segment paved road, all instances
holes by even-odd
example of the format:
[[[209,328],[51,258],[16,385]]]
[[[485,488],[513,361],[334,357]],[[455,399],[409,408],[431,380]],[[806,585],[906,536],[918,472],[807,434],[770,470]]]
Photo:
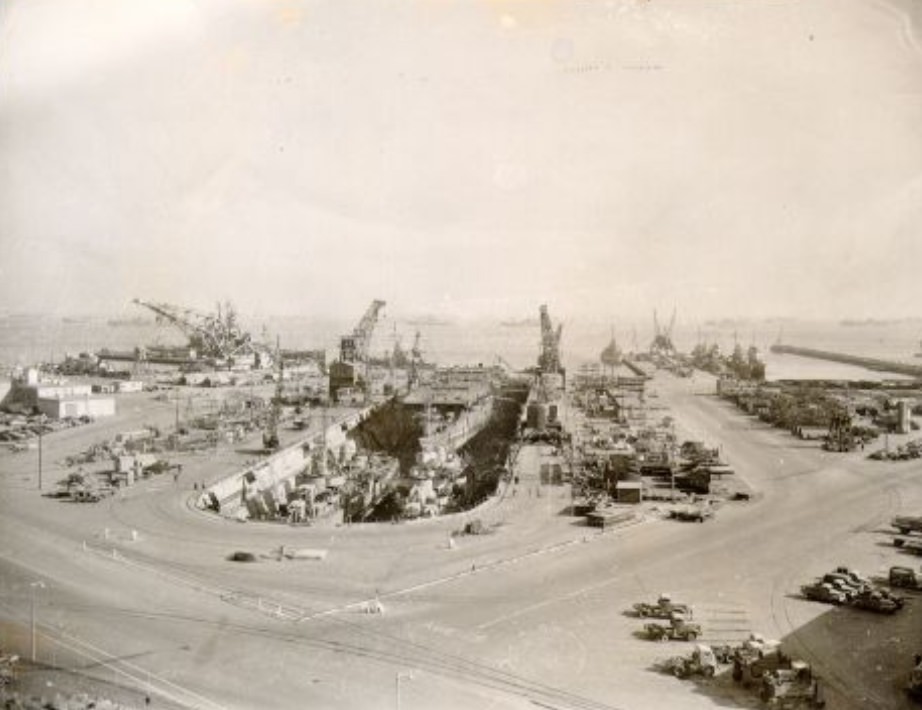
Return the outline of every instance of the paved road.
[[[529,479],[548,450],[523,448],[518,489],[478,512],[492,534],[457,538],[452,550],[448,534],[463,527],[465,516],[416,524],[294,529],[276,525],[230,523],[188,509],[192,472],[183,489],[158,479],[136,488],[128,498],[96,506],[64,505],[12,485],[0,501],[4,577],[13,580],[2,606],[19,627],[10,631],[12,641],[23,643],[28,609],[28,581],[42,577],[54,591],[37,604],[47,637],[61,637],[60,623],[71,637],[113,657],[95,671],[111,675],[121,666],[128,686],[149,672],[154,692],[177,703],[200,707],[387,707],[395,705],[398,682],[404,708],[529,707],[696,708],[752,706],[754,697],[722,679],[706,684],[685,683],[651,670],[656,661],[685,648],[685,644],[655,644],[635,636],[642,622],[623,613],[634,602],[666,591],[694,605],[708,640],[737,640],[754,630],[780,638],[817,665],[831,686],[830,708],[907,708],[899,687],[913,649],[922,645],[913,607],[890,619],[811,604],[790,595],[802,582],[842,562],[874,574],[901,559],[878,531],[893,512],[921,504],[919,465],[888,466],[819,451],[752,422],[709,395],[713,381],[659,377],[655,385],[678,419],[680,431],[722,445],[728,459],[759,493],[753,502],[726,506],[704,526],[654,520],[601,536],[561,513],[570,500],[565,492]],[[325,562],[278,562],[270,553],[281,544],[326,549]],[[236,565],[223,559],[236,548],[266,556],[254,565]],[[361,613],[365,601],[379,598],[384,615]]]

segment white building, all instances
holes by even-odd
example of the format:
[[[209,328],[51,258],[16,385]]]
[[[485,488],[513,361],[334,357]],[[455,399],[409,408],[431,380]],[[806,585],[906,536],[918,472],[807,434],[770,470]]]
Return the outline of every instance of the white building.
[[[94,418],[111,416],[115,416],[115,400],[110,397],[91,397],[87,395],[74,397],[38,397],[37,404],[40,411],[51,419],[74,418],[86,416]]]

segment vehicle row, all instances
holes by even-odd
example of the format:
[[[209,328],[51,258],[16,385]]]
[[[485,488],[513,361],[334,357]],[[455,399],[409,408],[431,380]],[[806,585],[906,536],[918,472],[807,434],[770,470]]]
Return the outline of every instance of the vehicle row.
[[[827,573],[810,583],[801,586],[801,594],[807,599],[837,605],[847,605],[872,612],[893,614],[904,606],[905,599],[886,588],[877,585],[867,578],[846,567],[838,567],[834,571]]]
[[[747,640],[736,646],[725,645],[713,646],[698,643],[688,655],[672,657],[659,665],[662,670],[683,679],[698,675],[709,678],[726,669],[730,670],[733,680],[742,686],[756,688],[761,699],[772,707],[810,707],[819,708],[825,705],[822,683],[809,664],[785,653],[779,641],[767,640],[759,634],[752,633]]]

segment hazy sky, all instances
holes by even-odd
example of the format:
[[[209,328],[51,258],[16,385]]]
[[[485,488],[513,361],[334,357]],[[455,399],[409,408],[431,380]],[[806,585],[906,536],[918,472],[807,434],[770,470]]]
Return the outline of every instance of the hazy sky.
[[[388,300],[392,312],[530,316],[543,301],[559,314],[629,315],[678,309],[692,318],[728,315],[899,316],[922,313],[922,13],[914,0],[566,0],[432,0],[299,2],[294,0],[5,0],[0,15],[0,310],[113,311],[135,296],[200,306],[231,298],[242,312],[358,315],[374,296]]]

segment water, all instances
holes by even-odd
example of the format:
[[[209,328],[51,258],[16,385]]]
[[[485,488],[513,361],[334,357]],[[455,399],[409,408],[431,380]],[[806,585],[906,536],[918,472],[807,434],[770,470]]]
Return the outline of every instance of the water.
[[[905,321],[845,326],[836,322],[774,321],[724,322],[693,326],[678,324],[672,337],[679,350],[689,351],[699,339],[717,343],[726,354],[737,340],[744,348],[755,343],[765,360],[769,379],[801,378],[894,379],[898,376],[837,364],[771,353],[768,348],[781,337],[784,343],[872,357],[922,363],[922,358],[912,357],[921,350],[922,321]],[[182,345],[186,339],[178,330],[167,325],[147,324],[110,325],[104,317],[68,318],[45,316],[30,317],[7,317],[0,319],[0,364],[4,369],[44,361],[60,361],[65,355],[107,348],[127,351],[138,345]],[[389,351],[397,337],[405,349],[410,349],[417,328],[421,334],[421,345],[425,359],[441,364],[496,364],[498,356],[517,369],[535,364],[540,344],[540,331],[537,325],[504,326],[497,320],[466,320],[418,323],[397,318],[380,320],[371,345],[374,353]],[[308,318],[288,317],[242,322],[259,339],[274,342],[277,335],[283,348],[325,348],[331,361],[336,355],[339,335],[352,329],[354,323]],[[562,344],[564,363],[572,369],[586,362],[595,362],[611,337],[611,323],[574,319],[565,322]],[[653,337],[651,321],[621,321],[615,334],[622,350],[645,349]]]

